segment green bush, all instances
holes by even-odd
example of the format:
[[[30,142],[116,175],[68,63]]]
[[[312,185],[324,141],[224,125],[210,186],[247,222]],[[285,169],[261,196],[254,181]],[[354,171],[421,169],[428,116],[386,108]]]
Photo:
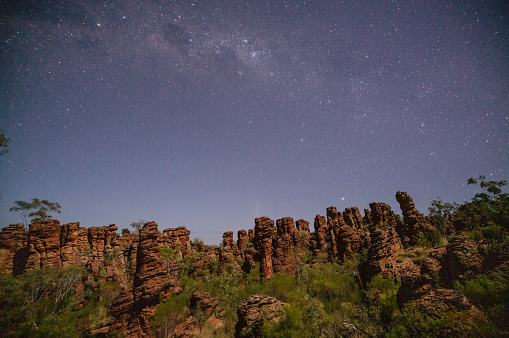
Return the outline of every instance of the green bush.
[[[509,274],[506,270],[505,272],[489,276],[482,274],[478,275],[471,279],[462,283],[455,281],[454,288],[464,294],[477,306],[487,314],[489,318],[500,330],[504,334],[509,335],[509,306]]]

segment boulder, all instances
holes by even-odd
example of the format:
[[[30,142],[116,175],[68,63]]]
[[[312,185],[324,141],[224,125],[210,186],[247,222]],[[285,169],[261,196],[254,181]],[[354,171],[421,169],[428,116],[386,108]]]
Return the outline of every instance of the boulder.
[[[235,337],[260,337],[260,329],[264,322],[268,322],[270,324],[274,324],[285,318],[285,313],[284,308],[285,304],[275,298],[260,294],[251,296],[238,306],[237,311],[238,320],[235,329]]]

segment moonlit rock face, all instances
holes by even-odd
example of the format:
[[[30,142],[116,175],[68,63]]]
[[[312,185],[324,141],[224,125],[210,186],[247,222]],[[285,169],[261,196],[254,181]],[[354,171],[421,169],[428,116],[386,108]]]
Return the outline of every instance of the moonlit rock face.
[[[430,2],[248,1],[111,1],[105,7],[102,2],[80,1],[26,2],[0,4],[2,72],[0,121],[4,132],[10,139],[10,152],[1,156],[3,200],[0,204],[0,226],[20,222],[18,215],[8,211],[14,200],[46,196],[62,204],[61,224],[79,219],[83,226],[113,222],[124,227],[140,218],[156,220],[162,229],[184,225],[208,244],[219,244],[222,233],[251,225],[254,218],[266,215],[274,220],[286,215],[311,221],[324,206],[344,202],[364,208],[373,200],[391,200],[394,191],[407,190],[414,197],[417,210],[426,210],[432,197],[447,196],[450,201],[464,201],[472,195],[462,185],[468,177],[483,173],[494,180],[505,179],[508,96],[506,23],[509,11],[494,2]]]

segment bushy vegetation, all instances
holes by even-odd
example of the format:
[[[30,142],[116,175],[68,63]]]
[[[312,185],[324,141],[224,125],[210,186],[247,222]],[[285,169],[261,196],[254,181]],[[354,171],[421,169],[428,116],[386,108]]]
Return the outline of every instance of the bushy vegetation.
[[[5,275],[0,278],[0,336],[5,337],[79,337],[90,336],[93,328],[106,324],[110,319],[108,310],[112,300],[120,291],[118,283],[101,281],[87,281],[84,286],[82,283],[85,271],[78,267],[72,267],[64,269],[56,268],[31,271],[19,276],[13,276]],[[78,284],[85,287],[78,288]],[[88,302],[82,302],[86,298]]]

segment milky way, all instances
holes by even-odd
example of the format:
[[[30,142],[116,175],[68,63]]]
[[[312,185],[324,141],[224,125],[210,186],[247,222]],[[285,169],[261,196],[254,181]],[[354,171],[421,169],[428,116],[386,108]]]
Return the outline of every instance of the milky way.
[[[10,139],[9,152],[0,158],[0,226],[21,221],[17,215],[8,211],[15,200],[42,198],[62,204],[61,222],[79,221],[84,226],[115,224],[122,228],[139,219],[155,220],[161,229],[185,225],[193,236],[218,244],[224,231],[252,228],[254,217],[265,216],[275,219],[287,216],[309,220],[329,206],[367,208],[372,201],[388,202],[399,212],[394,196],[397,190],[407,191],[424,213],[433,197],[460,203],[472,197],[476,190],[465,182],[470,177],[485,174],[491,179],[509,179],[508,1],[238,1],[127,1],[3,1],[0,10],[1,65],[0,126]]]

